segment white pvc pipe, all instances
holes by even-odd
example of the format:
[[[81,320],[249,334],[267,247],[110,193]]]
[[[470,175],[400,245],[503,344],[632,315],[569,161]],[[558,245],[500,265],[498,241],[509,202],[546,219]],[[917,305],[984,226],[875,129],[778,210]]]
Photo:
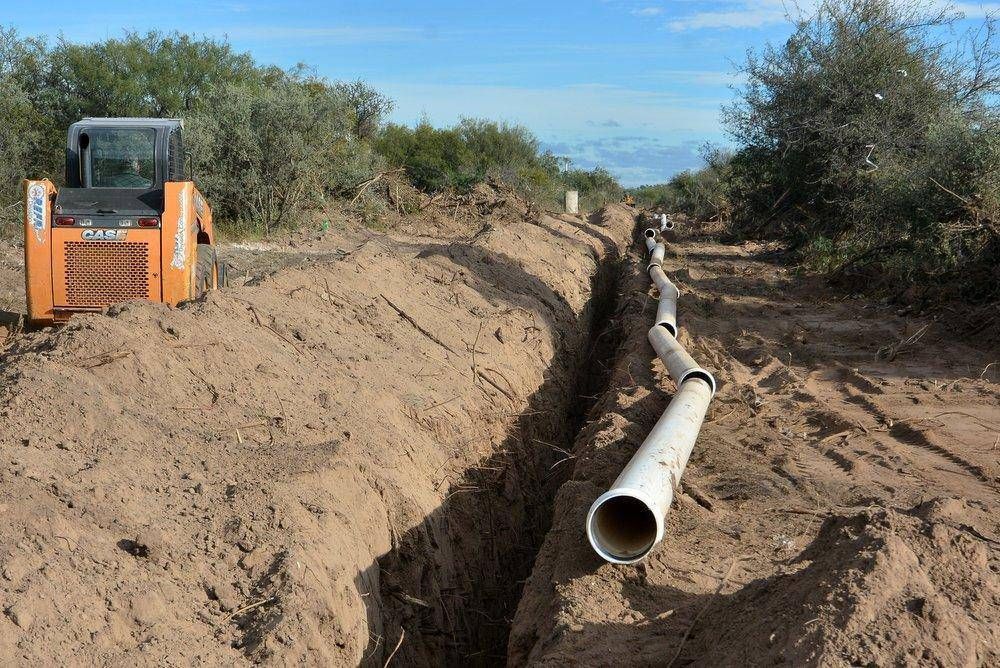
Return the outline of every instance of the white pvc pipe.
[[[666,214],[661,214],[660,231],[668,231],[674,229],[674,221],[668,218]]]
[[[579,195],[578,191],[572,190],[568,190],[565,194],[565,207],[566,213],[573,214],[579,213]]]
[[[679,297],[679,289],[669,279],[660,266],[654,266],[649,269],[650,277],[660,294],[672,294],[675,298]]]
[[[660,325],[667,328],[672,336],[676,337],[677,332],[676,315],[677,301],[680,295],[679,290],[667,277],[660,266],[653,266],[649,267],[649,274],[659,292],[659,298],[655,325]]]
[[[657,305],[656,319],[655,326],[665,329],[671,337],[676,337],[678,331],[676,321],[676,312],[677,302],[676,298],[671,298],[661,295]]]
[[[609,490],[603,494],[593,503],[587,516],[586,529],[589,542],[601,557],[612,563],[629,564],[639,561],[663,538],[665,518],[697,438],[713,394],[712,386],[700,377],[693,377],[682,383],[678,391],[637,452]]]
[[[715,394],[716,386],[715,380],[711,373],[700,367],[665,327],[657,325],[651,328],[648,333],[648,339],[673,380],[679,387],[692,378],[700,378],[710,385],[713,395]]]
[[[657,243],[651,251],[648,267],[657,266],[661,266],[665,256],[665,246],[661,243]]]

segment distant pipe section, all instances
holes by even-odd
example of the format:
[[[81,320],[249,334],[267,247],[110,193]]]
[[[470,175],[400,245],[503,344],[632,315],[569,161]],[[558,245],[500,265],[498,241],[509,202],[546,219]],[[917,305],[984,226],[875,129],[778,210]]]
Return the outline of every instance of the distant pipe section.
[[[649,274],[659,292],[659,297],[655,325],[661,326],[667,329],[672,336],[676,337],[677,331],[676,316],[677,302],[680,295],[679,290],[667,277],[660,266],[654,265],[649,267]]]
[[[661,266],[663,261],[665,258],[665,245],[661,243],[656,243],[650,253],[649,263],[648,268],[652,268],[654,266]],[[649,245],[647,241],[647,248]]]
[[[609,489],[592,504],[586,520],[586,532],[591,546],[606,561],[621,564],[632,564],[641,560],[663,539],[665,519],[698,436],[710,403],[716,391],[716,382],[712,374],[698,365],[677,340],[676,309],[679,291],[662,270],[665,247],[656,241],[657,231],[651,228],[644,231],[645,242],[650,255],[648,272],[659,293],[656,321],[648,333],[650,343],[679,389],[636,453]]]

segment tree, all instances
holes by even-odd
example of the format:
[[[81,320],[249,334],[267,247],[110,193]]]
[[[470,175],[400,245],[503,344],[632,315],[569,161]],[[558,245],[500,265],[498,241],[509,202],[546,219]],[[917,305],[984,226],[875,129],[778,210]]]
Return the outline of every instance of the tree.
[[[734,206],[734,225],[742,234],[758,234],[767,229],[778,230],[798,246],[836,256],[830,266],[878,261],[887,272],[905,281],[957,271],[962,264],[986,261],[997,248],[996,218],[998,146],[996,96],[1000,89],[1000,65],[993,40],[995,25],[992,19],[966,41],[947,38],[958,16],[946,9],[929,9],[930,5],[872,0],[824,0],[814,15],[801,20],[787,42],[750,55],[743,69],[748,81],[736,103],[724,111],[733,138],[743,147],[731,161],[728,184]]]

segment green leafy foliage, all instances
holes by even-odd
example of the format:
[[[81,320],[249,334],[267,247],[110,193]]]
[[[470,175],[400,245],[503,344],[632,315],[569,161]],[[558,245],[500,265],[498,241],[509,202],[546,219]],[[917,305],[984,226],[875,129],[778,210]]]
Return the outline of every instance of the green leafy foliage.
[[[559,207],[566,189],[579,189],[583,208],[591,208],[620,198],[621,187],[610,173],[599,167],[589,171],[569,168],[568,161],[541,150],[537,139],[525,127],[481,119],[464,119],[452,128],[435,128],[425,121],[413,127],[391,124],[384,128],[375,142],[375,147],[392,167],[404,167],[415,186],[426,192],[435,192],[448,189],[461,191],[488,180],[502,181],[509,184],[530,200],[542,206]]]
[[[778,235],[789,240],[812,266],[836,273],[871,267],[870,275],[902,289],[917,281],[958,279],[970,296],[986,296],[984,280],[996,286],[1000,247],[998,195],[1000,187],[1000,117],[995,106],[1000,88],[1000,60],[993,37],[997,26],[990,19],[963,40],[954,36],[955,14],[924,5],[876,0],[826,0],[812,17],[800,21],[788,42],[750,55],[743,69],[748,82],[736,103],[724,112],[729,128],[741,148],[729,163],[725,179],[734,230],[743,236]]]
[[[220,227],[241,234],[264,234],[295,221],[300,214],[338,195],[354,198],[358,188],[388,166],[405,167],[408,178],[426,193],[447,189],[463,190],[489,179],[506,181],[535,202],[556,207],[570,181],[587,201],[601,201],[618,190],[608,172],[566,170],[565,162],[540,150],[538,140],[524,127],[470,118],[451,128],[435,128],[425,122],[413,127],[385,124],[393,101],[361,81],[330,82],[311,74],[302,65],[289,71],[257,65],[249,54],[235,52],[227,42],[175,33],[127,33],[122,37],[89,44],[23,38],[11,29],[0,29],[0,226],[9,233],[20,227],[20,181],[26,177],[47,177],[59,183],[63,178],[65,134],[68,125],[84,117],[148,116],[185,118],[185,148],[190,152],[198,184],[213,205]],[[389,209],[370,194],[357,201],[358,213],[371,226]]]
[[[667,183],[641,186],[630,191],[636,198],[637,203],[658,211],[681,212],[700,220],[720,220],[727,219],[731,208],[728,189],[732,156],[729,152],[706,145],[701,152],[706,165],[699,170],[686,170],[672,177]]]

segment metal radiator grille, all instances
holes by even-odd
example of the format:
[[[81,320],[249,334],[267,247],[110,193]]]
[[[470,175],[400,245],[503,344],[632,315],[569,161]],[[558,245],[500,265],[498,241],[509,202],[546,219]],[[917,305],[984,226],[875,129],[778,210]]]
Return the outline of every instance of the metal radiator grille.
[[[66,241],[63,246],[65,257],[64,279],[68,306],[102,307],[121,302],[139,299],[150,299],[149,288],[149,244],[144,242],[100,242]]]

